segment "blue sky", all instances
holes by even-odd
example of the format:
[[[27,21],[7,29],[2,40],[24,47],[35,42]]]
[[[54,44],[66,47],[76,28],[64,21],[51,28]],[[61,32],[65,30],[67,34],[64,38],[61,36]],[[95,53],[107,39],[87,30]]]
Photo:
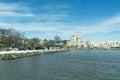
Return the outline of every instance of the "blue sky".
[[[59,36],[63,39],[69,39],[70,35],[74,33],[78,33],[81,35],[81,39],[83,40],[94,41],[106,41],[113,40],[117,41],[120,40],[120,36],[119,38],[120,32],[120,0],[0,0],[0,28],[13,28],[23,33],[27,37],[31,38],[32,37],[38,37],[41,39],[47,38],[48,39],[54,39],[54,36],[58,35]]]

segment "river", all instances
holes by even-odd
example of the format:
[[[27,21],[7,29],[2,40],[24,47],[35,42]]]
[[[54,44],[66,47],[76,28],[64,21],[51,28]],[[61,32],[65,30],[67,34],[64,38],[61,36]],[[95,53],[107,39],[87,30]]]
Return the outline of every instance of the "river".
[[[41,54],[43,55],[29,57],[16,59],[14,60],[1,60],[0,63],[0,80],[120,80],[120,51],[118,50],[81,50],[79,51],[72,51],[59,53],[47,54]]]

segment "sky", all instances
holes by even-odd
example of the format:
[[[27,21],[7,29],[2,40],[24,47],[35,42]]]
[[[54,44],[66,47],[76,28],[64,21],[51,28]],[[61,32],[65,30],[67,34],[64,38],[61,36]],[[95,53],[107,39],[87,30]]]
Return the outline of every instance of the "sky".
[[[13,28],[25,35],[27,38],[37,37],[41,39],[54,39],[55,36],[59,36],[63,39],[68,40],[70,39],[70,35],[76,33],[80,34],[81,40],[94,41],[120,41],[120,0],[0,0],[0,28]]]

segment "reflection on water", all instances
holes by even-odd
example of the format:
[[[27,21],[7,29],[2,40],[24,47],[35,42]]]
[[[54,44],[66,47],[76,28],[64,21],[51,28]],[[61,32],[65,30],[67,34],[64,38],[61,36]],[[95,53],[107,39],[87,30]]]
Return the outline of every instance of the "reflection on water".
[[[24,58],[22,58],[14,60],[8,60],[0,61],[0,80],[120,80],[120,51],[115,50],[111,51],[103,50],[82,50],[80,51],[75,51],[60,53],[51,54],[47,54],[36,56]]]

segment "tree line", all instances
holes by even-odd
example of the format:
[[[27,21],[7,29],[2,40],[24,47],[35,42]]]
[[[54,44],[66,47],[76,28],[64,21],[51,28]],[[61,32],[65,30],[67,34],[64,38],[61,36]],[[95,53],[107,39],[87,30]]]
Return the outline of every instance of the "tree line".
[[[16,30],[12,28],[7,28],[9,29],[0,29],[0,47],[4,47],[9,48],[9,47],[23,49],[30,49],[43,48],[56,47],[57,42],[60,41],[61,41],[61,40],[60,36],[55,36],[54,40],[48,40],[46,39],[42,40],[36,37],[30,38],[30,39],[24,36],[25,35]]]

